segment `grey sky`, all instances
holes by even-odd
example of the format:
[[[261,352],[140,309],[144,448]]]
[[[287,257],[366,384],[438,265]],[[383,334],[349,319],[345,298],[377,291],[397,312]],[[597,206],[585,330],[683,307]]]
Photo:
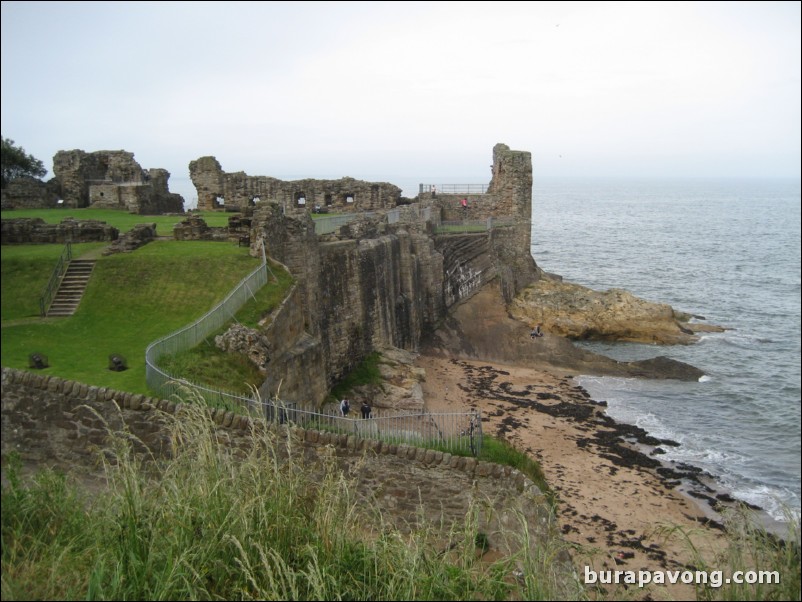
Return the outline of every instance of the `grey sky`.
[[[192,195],[174,183],[188,177],[188,161],[215,154],[225,170],[284,178],[349,176],[374,180],[447,177],[488,181],[491,147],[498,142],[532,152],[535,176],[800,176],[800,3],[603,3],[405,2],[401,3],[31,2],[2,2],[2,132],[50,167],[57,150],[129,150],[144,168],[163,167],[172,172],[171,189]]]

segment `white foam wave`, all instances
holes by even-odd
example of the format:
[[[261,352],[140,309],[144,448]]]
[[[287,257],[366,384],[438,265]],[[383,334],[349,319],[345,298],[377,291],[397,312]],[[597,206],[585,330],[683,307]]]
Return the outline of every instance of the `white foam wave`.
[[[736,498],[757,506],[761,507],[773,520],[784,523],[794,519],[798,520],[800,516],[799,503],[799,498],[793,491],[777,489],[764,485],[747,487],[734,487],[731,494]]]

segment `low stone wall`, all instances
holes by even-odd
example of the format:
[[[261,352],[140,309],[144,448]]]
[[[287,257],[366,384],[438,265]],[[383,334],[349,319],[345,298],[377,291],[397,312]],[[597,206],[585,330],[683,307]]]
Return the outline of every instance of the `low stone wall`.
[[[184,241],[194,240],[213,241],[236,241],[242,233],[236,232],[231,233],[230,228],[222,227],[210,227],[203,218],[196,216],[190,216],[174,226],[173,231],[173,236],[175,240]]]
[[[381,510],[386,519],[405,530],[427,520],[433,525],[463,524],[467,514],[478,507],[480,511],[480,526],[494,549],[511,552],[517,545],[505,536],[520,531],[520,519],[525,521],[533,539],[550,536],[551,522],[549,508],[539,489],[523,474],[512,468],[432,450],[313,430],[293,429],[291,433],[307,459],[313,461],[331,456],[332,448],[340,467],[355,479],[357,490],[367,503]],[[164,457],[170,454],[170,441],[166,424],[182,405],[171,401],[63,380],[56,377],[13,369],[2,368],[2,458],[4,466],[10,453],[17,452],[26,465],[49,465],[66,470],[97,472],[98,452],[107,446],[107,432],[126,428],[137,451]],[[217,438],[222,444],[244,448],[253,445],[251,418],[228,411],[209,409],[218,426]]]
[[[47,224],[42,218],[18,218],[2,220],[2,244],[58,243],[63,244],[67,242],[77,243],[88,242],[110,242],[116,240],[119,235],[119,230],[104,222],[93,220],[77,220],[71,217],[67,217],[59,224]]]

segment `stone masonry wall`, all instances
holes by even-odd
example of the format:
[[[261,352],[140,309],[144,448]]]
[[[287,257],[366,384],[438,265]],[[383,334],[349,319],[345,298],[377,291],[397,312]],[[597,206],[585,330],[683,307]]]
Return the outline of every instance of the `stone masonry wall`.
[[[487,535],[491,547],[506,553],[515,552],[516,544],[502,536],[502,532],[520,531],[522,517],[535,542],[549,534],[551,524],[548,507],[539,489],[520,472],[508,467],[437,451],[311,430],[293,429],[290,435],[308,460],[315,461],[334,452],[338,465],[355,479],[357,490],[369,504],[377,504],[386,520],[404,530],[426,520],[435,526],[462,525],[473,506],[479,508],[480,530]],[[170,455],[169,420],[178,413],[181,405],[170,401],[62,380],[51,376],[4,368],[2,372],[2,461],[4,466],[11,452],[18,453],[25,465],[48,466],[79,473],[98,473],[98,453],[108,445],[108,431],[127,429],[136,452],[148,452],[159,458]],[[255,425],[250,418],[227,411],[209,409],[210,415],[218,426],[217,439],[221,444],[245,449],[253,445],[252,430]],[[288,436],[281,426],[277,436]]]
[[[143,214],[182,213],[184,200],[180,195],[168,192],[169,171],[161,169],[144,170],[134,159],[134,154],[126,151],[97,151],[90,153],[77,149],[69,151],[59,151],[53,158],[53,169],[61,197],[67,207],[81,208],[89,206],[127,210],[132,213]]]
[[[109,242],[117,240],[119,236],[119,230],[104,222],[95,220],[77,220],[71,217],[65,217],[60,224],[47,224],[42,218],[19,218],[2,220],[2,244],[56,243],[61,244],[68,242],[76,243],[87,242]]]
[[[347,177],[336,180],[305,179],[292,181],[285,181],[265,176],[249,176],[243,172],[225,173],[215,157],[207,155],[189,163],[190,176],[198,194],[198,209],[206,211],[220,209],[240,211],[264,201],[269,201],[279,204],[285,213],[301,213],[312,210],[316,206],[340,213],[345,212],[359,212],[395,208],[401,196],[401,189],[391,184],[368,182]]]
[[[3,211],[18,208],[58,208],[58,183],[54,178],[46,183],[35,178],[29,177],[21,177],[11,180],[0,192],[0,205]]]
[[[339,229],[337,233],[318,237],[309,212],[288,214],[279,202],[261,200],[253,215],[252,249],[265,243],[268,254],[285,264],[298,283],[297,304],[300,309],[291,315],[296,330],[285,346],[293,351],[280,362],[267,366],[268,379],[263,392],[275,393],[281,381],[281,398],[302,403],[319,403],[324,397],[308,397],[315,391],[325,391],[376,349],[393,347],[416,352],[424,333],[431,331],[454,305],[469,297],[498,276],[505,301],[539,276],[530,252],[531,164],[529,154],[510,150],[502,144],[494,148],[494,161],[498,164],[493,185],[498,192],[481,196],[490,216],[505,218],[505,226],[475,233],[432,235],[432,222],[423,218],[440,210],[435,199],[424,199],[419,206],[404,207],[393,224],[381,214],[358,219]],[[300,365],[313,387],[289,373],[291,365]],[[496,215],[498,205],[514,214]],[[326,387],[320,387],[321,378],[326,378]],[[506,181],[520,179],[524,184]],[[275,320],[288,319],[283,314]]]

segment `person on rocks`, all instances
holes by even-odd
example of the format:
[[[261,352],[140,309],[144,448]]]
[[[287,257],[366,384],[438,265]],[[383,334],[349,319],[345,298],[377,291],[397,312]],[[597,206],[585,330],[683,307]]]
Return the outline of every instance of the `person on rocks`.
[[[361,414],[363,419],[367,419],[371,418],[372,411],[371,406],[366,402],[368,401],[364,401],[361,406]]]
[[[463,213],[466,213],[468,208],[468,203],[467,198],[463,198],[461,201],[461,205],[463,209]]]
[[[343,417],[347,417],[350,411],[350,402],[345,398],[341,400],[340,407],[341,413]]]
[[[532,339],[543,336],[542,325],[543,324],[537,324],[537,326],[531,331],[530,335]]]

